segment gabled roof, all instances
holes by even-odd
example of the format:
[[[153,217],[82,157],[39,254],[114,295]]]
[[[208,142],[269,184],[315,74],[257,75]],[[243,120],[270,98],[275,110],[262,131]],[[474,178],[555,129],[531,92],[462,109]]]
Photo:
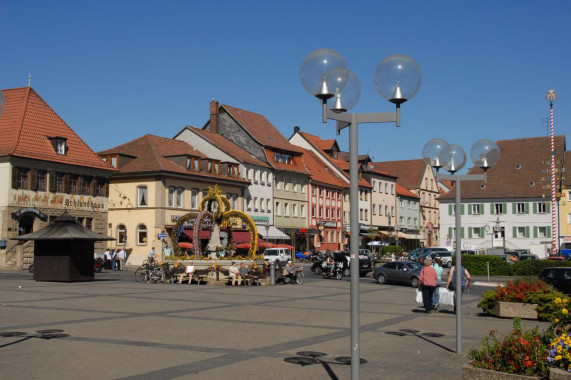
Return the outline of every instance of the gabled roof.
[[[340,156],[335,158],[330,156],[330,155],[319,147],[323,145],[323,141],[320,137],[304,132],[298,132],[301,136],[305,138],[307,142],[311,145],[318,151],[333,165],[338,169],[343,172],[346,178],[349,179],[349,175],[350,163],[346,161]],[[372,187],[370,183],[364,179],[362,177],[359,181],[359,186],[370,188]]]
[[[367,172],[369,172],[388,177],[395,178],[396,180],[397,176],[390,174],[377,168],[374,163],[373,164],[372,162],[365,166],[363,166],[363,170]]]
[[[265,147],[293,153],[301,153],[300,149],[296,146],[290,143],[263,115],[226,105],[220,106],[227,111],[255,140]]]
[[[275,156],[273,151],[265,147],[264,151],[266,158],[268,162],[274,169],[279,170],[299,173],[308,175],[309,173],[305,168],[301,159],[301,155],[293,156],[292,159],[292,163],[288,164],[276,161]],[[300,148],[297,149],[301,152]]]
[[[420,197],[414,193],[405,188],[401,185],[397,183],[396,184],[396,191],[397,195],[407,197],[418,199],[420,199]]]
[[[398,177],[396,182],[398,183],[407,189],[416,189],[422,184],[423,176],[427,166],[426,162],[422,159],[414,159],[412,160],[388,161],[374,163],[374,167],[382,171],[387,172],[394,176]]]
[[[263,167],[269,167],[268,164],[260,160],[247,151],[223,136],[212,132],[194,127],[187,126],[186,129],[190,130],[190,131],[199,135],[218,148],[234,158],[238,161]]]
[[[6,100],[6,106],[0,119],[0,156],[12,156],[86,167],[114,171],[115,169],[103,161],[59,116],[31,87],[2,90]],[[57,154],[49,137],[56,137],[65,138],[67,149],[66,155]]]
[[[118,171],[122,174],[135,174],[155,172],[166,172],[182,174],[215,179],[217,178],[230,180],[238,182],[250,183],[249,181],[239,178],[231,177],[221,174],[218,175],[201,171],[197,172],[187,170],[167,157],[184,156],[191,156],[203,159],[207,158],[207,156],[187,143],[182,141],[148,134],[134,140],[116,147],[99,152],[100,155],[117,154],[134,158],[125,163],[119,165]]]
[[[345,181],[340,178],[337,174],[326,165],[324,165],[322,161],[313,151],[301,148],[303,151],[302,160],[306,170],[310,173],[312,181],[318,182],[323,184],[330,185],[343,188],[348,188],[349,184]]]
[[[473,181],[463,181],[461,187],[461,199],[490,199],[513,198],[540,198],[545,197],[548,201],[551,196],[551,190],[549,178],[550,174],[551,146],[549,137],[535,137],[529,138],[496,141],[500,151],[500,157],[498,163],[487,171],[487,182]],[[560,168],[563,160],[566,144],[564,135],[555,136],[556,168]],[[443,195],[438,199],[454,199],[456,189],[452,188],[447,194]],[[479,174],[484,173],[482,169],[474,167],[469,170],[467,174]],[[556,173],[558,179],[561,173]]]

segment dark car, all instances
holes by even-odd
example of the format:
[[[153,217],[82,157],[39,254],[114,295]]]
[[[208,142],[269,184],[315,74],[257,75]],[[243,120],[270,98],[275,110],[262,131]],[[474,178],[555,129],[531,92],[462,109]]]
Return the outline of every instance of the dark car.
[[[334,262],[342,262],[345,269],[344,276],[350,276],[350,256],[349,252],[336,252],[332,253]],[[359,254],[359,276],[366,276],[366,274],[372,271],[372,258],[365,254]],[[326,255],[322,254],[318,254],[315,258],[312,265],[311,270],[317,274],[321,274],[322,270],[322,264],[325,259]]]
[[[519,259],[520,261],[527,260],[538,260],[538,256],[534,254],[521,254]]]
[[[571,267],[551,267],[543,270],[539,276],[541,280],[542,280],[552,285],[559,290],[567,294],[571,294]]]
[[[383,284],[387,282],[392,282],[406,284],[416,288],[418,285],[419,278],[422,267],[418,262],[410,261],[396,261],[387,263],[379,267],[376,267],[373,271],[373,277],[379,284]]]

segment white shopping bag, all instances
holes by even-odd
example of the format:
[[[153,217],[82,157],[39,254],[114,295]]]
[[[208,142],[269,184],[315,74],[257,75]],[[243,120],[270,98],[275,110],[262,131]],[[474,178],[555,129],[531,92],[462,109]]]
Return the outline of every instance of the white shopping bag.
[[[416,291],[416,302],[420,304],[421,303],[423,303],[423,298],[422,291],[418,290],[420,289],[415,289]]]
[[[439,290],[439,303],[442,305],[448,305],[453,306],[454,304],[454,295],[455,293],[444,287],[440,287]]]

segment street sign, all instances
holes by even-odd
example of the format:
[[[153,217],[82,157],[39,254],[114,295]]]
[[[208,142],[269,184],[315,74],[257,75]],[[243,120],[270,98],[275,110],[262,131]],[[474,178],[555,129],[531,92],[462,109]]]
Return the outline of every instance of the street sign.
[[[167,237],[167,234],[165,233],[160,233],[157,235],[158,239],[163,239]]]

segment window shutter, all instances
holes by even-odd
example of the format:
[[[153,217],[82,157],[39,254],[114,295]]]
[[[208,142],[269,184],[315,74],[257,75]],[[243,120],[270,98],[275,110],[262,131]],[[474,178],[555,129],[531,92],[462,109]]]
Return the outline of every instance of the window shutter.
[[[530,228],[531,227],[527,226],[525,228],[525,237],[528,238],[530,237]]]
[[[451,205],[449,205],[448,212],[449,215],[453,215],[453,206]]]
[[[512,214],[515,214],[513,215],[517,214],[517,208],[516,210],[517,204],[515,203],[516,202],[512,203]]]
[[[452,230],[453,232],[452,227],[449,227],[448,235],[449,239],[452,239],[453,237],[452,232]]]
[[[517,227],[514,226],[513,229],[513,238],[516,238],[517,236]]]
[[[534,226],[533,231],[533,237],[536,238],[538,237],[538,227],[536,226]]]
[[[49,186],[48,190],[51,192],[55,192],[56,191],[56,187],[55,183],[56,173],[54,172],[49,172],[48,176]]]
[[[12,189],[18,189],[18,168],[16,167],[12,167]]]
[[[533,204],[533,214],[537,214],[537,204],[535,201]]]
[[[484,203],[480,204],[480,211],[481,215],[484,215],[485,213],[484,208],[484,204],[482,204]]]
[[[551,239],[551,228],[549,225],[547,228],[547,237],[550,237]]]
[[[484,228],[482,228],[480,229],[480,233],[479,237],[481,238],[484,238],[485,236],[485,232]]]
[[[473,230],[472,232],[473,228],[472,227],[468,227],[468,238],[472,238]]]
[[[468,215],[472,215],[472,206],[470,203],[468,206]]]
[[[551,204],[550,202],[546,202],[546,212],[549,213],[551,212]]]
[[[105,197],[109,197],[109,182],[105,181],[104,187],[104,191]]]
[[[461,227],[461,238],[464,238],[464,227]]]
[[[96,178],[92,178],[90,185],[90,194],[93,196],[97,195],[96,194],[97,184],[97,180]]]
[[[63,177],[63,192],[68,193],[69,193],[70,189],[69,182],[70,176],[69,174],[65,174]]]
[[[503,208],[503,214],[507,214],[506,215],[508,214],[507,209],[507,203],[503,203],[502,210]]]
[[[526,202],[525,205],[525,213],[528,214],[529,214],[529,203]]]
[[[461,206],[461,215],[465,215],[464,214],[465,205],[463,203]]]
[[[34,191],[37,190],[37,169],[31,169],[28,175],[29,175],[29,189]]]
[[[84,180],[83,177],[79,176],[77,179],[77,193],[79,194],[83,194],[83,184]]]
[[[490,214],[492,215],[496,214],[495,213],[494,203],[490,203]]]

